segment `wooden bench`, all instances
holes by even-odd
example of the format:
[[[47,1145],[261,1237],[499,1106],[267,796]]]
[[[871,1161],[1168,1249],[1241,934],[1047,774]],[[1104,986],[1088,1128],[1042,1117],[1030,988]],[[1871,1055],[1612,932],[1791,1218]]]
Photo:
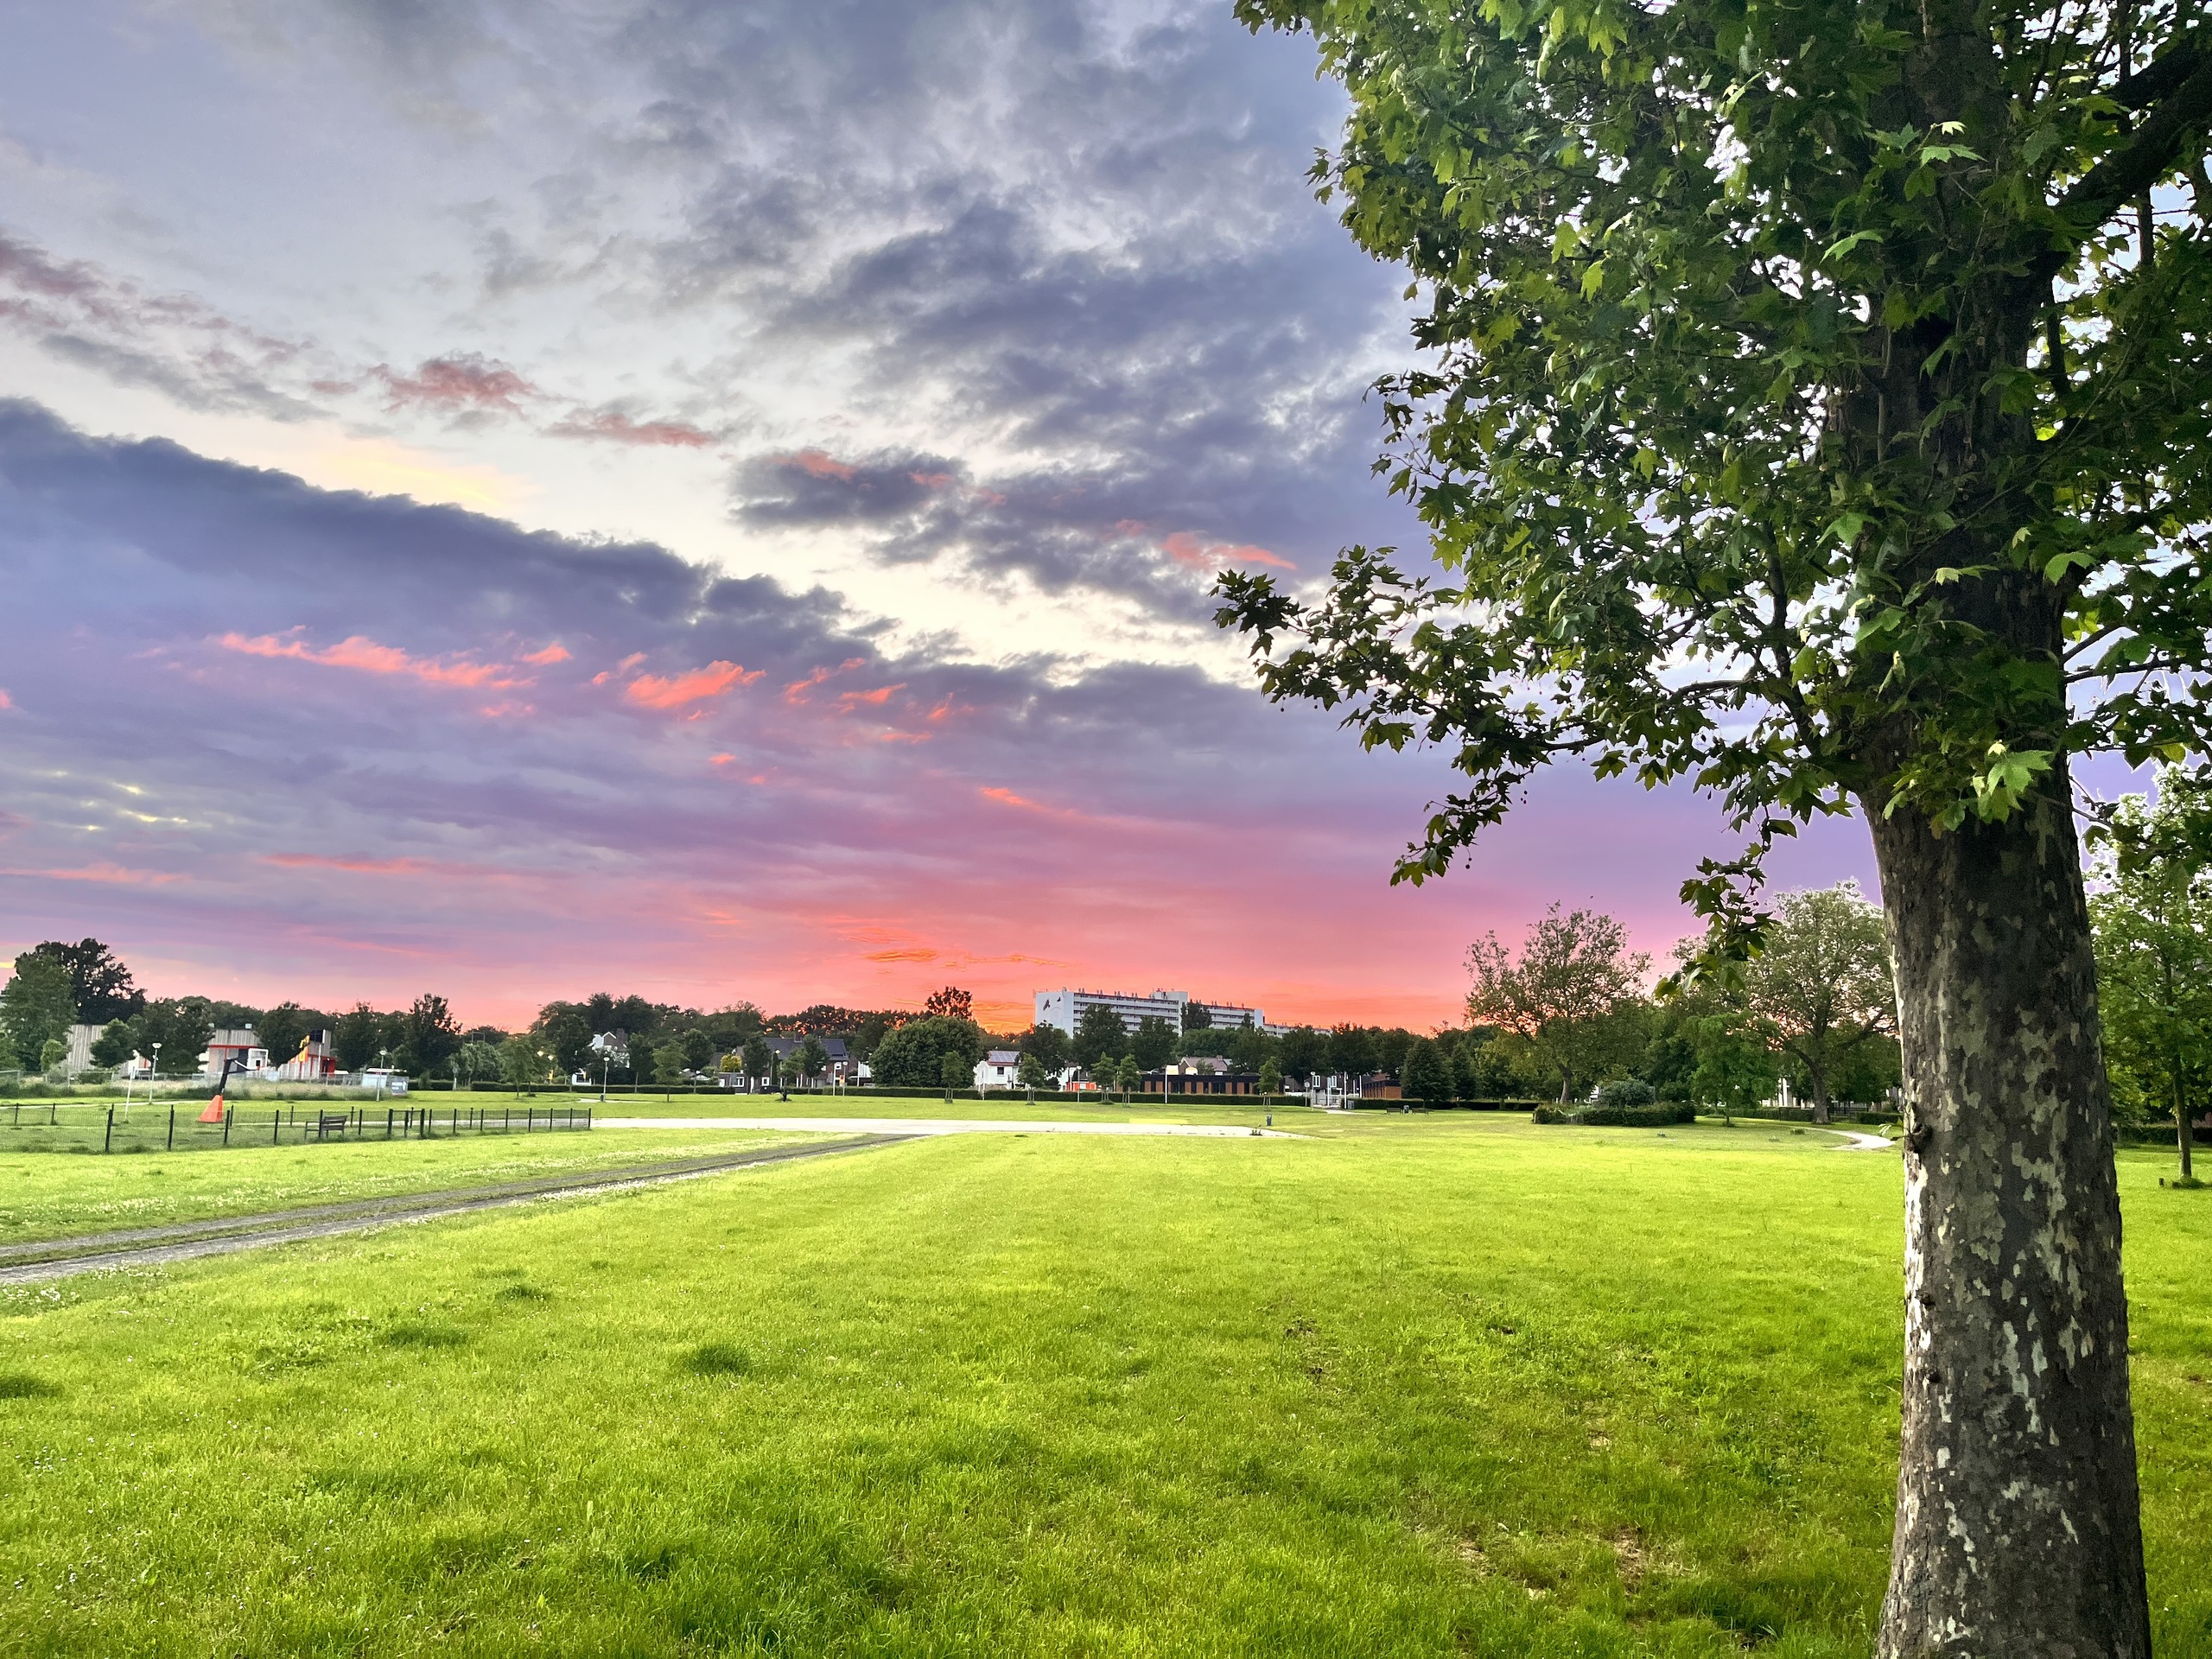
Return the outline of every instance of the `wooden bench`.
[[[326,1112],[319,1115],[316,1124],[317,1138],[326,1138],[328,1134],[334,1131],[342,1134],[350,1127],[350,1116],[346,1114],[334,1114]]]

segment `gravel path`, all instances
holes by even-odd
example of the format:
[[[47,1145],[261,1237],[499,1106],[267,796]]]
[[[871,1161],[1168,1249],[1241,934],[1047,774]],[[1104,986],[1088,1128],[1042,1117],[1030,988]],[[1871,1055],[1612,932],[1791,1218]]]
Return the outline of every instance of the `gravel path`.
[[[863,1134],[842,1141],[779,1147],[463,1189],[429,1192],[296,1209],[260,1215],[234,1216],[54,1240],[0,1245],[0,1285],[35,1283],[86,1272],[154,1265],[559,1198],[586,1196],[696,1179],[744,1166],[887,1146],[912,1137],[897,1134]]]
[[[884,1135],[927,1136],[968,1133],[1053,1134],[1224,1138],[1301,1138],[1283,1130],[1218,1125],[1005,1121],[977,1119],[750,1117],[595,1117],[594,1128],[696,1129],[723,1128],[823,1131],[860,1131]]]

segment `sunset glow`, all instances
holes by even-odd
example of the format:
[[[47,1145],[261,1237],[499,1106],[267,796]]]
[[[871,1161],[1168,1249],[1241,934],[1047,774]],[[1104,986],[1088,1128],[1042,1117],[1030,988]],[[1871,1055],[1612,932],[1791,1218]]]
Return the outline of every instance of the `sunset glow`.
[[[1044,983],[1182,987],[1290,1019],[1440,1022],[1457,1017],[1469,940],[1567,899],[1616,910],[1653,951],[1691,928],[1676,892],[1700,857],[1733,849],[1710,803],[1560,772],[1444,881],[1391,887],[1392,863],[1455,779],[1437,752],[1363,753],[1329,711],[1268,705],[1208,589],[1224,568],[1311,593],[1344,544],[1395,545],[1420,575],[1424,530],[1370,471],[1384,433],[1367,390],[1406,335],[1402,283],[1353,248],[1304,175],[1342,105],[1290,42],[1249,35],[1222,9],[1169,9],[1136,32],[1078,11],[1052,27],[958,7],[872,13],[884,49],[861,53],[830,14],[537,9],[493,28],[472,9],[227,10],[92,1],[52,13],[68,74],[42,82],[0,56],[22,164],[0,174],[0,537],[15,620],[0,705],[0,916],[15,942],[100,937],[157,991],[386,1006],[435,988],[472,1020],[525,1022],[542,1002],[604,988],[686,1004],[910,1006],[949,982],[1010,1025]],[[1856,830],[1824,825],[1782,855],[1784,879],[1866,873]],[[168,101],[60,100],[50,87],[135,87],[158,60]]]

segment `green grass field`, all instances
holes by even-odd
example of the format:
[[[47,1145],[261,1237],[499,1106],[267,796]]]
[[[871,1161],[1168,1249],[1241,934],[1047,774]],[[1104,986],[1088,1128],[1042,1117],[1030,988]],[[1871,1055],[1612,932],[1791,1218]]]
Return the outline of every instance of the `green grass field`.
[[[1835,1152],[1787,1130],[1541,1130],[1506,1119],[1376,1117],[1307,1140],[957,1136],[641,1192],[0,1294],[0,1652],[27,1654],[1100,1654],[1864,1655],[1885,1574],[1897,1406],[1899,1171],[1893,1155]],[[2154,1618],[2162,1656],[2212,1656],[2212,1588],[2201,1554],[2212,1518],[2212,1195],[2159,1190],[2165,1159],[2123,1158]],[[92,1159],[0,1164],[88,1172]]]
[[[65,1236],[340,1201],[494,1183],[721,1152],[773,1141],[819,1140],[826,1137],[772,1131],[674,1130],[470,1135],[445,1140],[236,1147],[220,1154],[100,1157],[9,1156],[0,1152],[0,1243]]]
[[[842,1096],[792,1091],[786,1101],[772,1093],[688,1097],[615,1096],[602,1106],[592,1096],[587,1103],[608,1118],[769,1116],[946,1119],[1115,1123],[1216,1123],[1258,1126],[1271,1113],[1281,1127],[1323,1134],[1344,1117],[1281,1102],[1178,1100],[1172,1103],[1029,1102],[1019,1095],[957,1093],[949,1104],[941,1095],[907,1096]]]

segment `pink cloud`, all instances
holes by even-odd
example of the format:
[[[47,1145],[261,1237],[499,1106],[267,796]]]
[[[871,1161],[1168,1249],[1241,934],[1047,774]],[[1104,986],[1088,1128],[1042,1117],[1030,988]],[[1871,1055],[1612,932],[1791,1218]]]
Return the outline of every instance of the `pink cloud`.
[[[324,868],[358,874],[407,874],[423,873],[432,868],[423,860],[410,857],[377,859],[362,855],[340,856],[299,853],[263,854],[262,861],[284,868]]]
[[[0,711],[13,710],[16,706],[10,694],[3,689],[0,689]]]
[[[333,646],[317,650],[297,639],[286,639],[272,634],[248,638],[232,632],[220,636],[215,642],[221,648],[252,656],[292,659],[384,675],[408,675],[430,684],[461,687],[504,689],[527,683],[499,677],[509,671],[505,665],[454,662],[414,657],[399,647],[384,645],[364,636],[352,636]]]
[[[164,886],[188,880],[188,876],[176,873],[150,871],[124,867],[107,861],[75,868],[0,870],[0,875],[48,880],[92,882],[105,885],[140,886]]]
[[[850,658],[834,669],[817,667],[804,678],[786,685],[782,694],[784,702],[795,705],[805,702],[810,691],[836,676],[864,665],[866,658]]]
[[[850,713],[861,705],[881,707],[898,690],[904,689],[904,682],[865,691],[850,691],[841,694],[838,702],[838,713]]]
[[[386,388],[388,405],[395,409],[410,405],[442,410],[499,410],[513,413],[521,399],[538,397],[538,390],[512,368],[475,353],[452,353],[424,361],[412,374],[402,374],[379,364],[372,372]]]
[[[538,652],[522,656],[519,661],[534,665],[549,665],[570,659],[571,654],[565,647],[556,642]]]
[[[636,422],[620,411],[578,412],[546,429],[553,435],[610,442],[639,447],[703,448],[715,442],[714,435],[690,423],[673,421]]]
[[[1103,821],[1090,815],[1067,808],[1051,806],[1000,786],[982,786],[976,791],[982,798],[1028,812],[1075,823],[1095,823]]]
[[[1179,531],[1170,534],[1161,546],[1173,561],[1192,569],[1205,570],[1237,563],[1258,563],[1293,571],[1297,567],[1267,550],[1254,545],[1204,542],[1195,532]]]
[[[670,710],[687,703],[721,696],[735,686],[753,684],[764,677],[765,671],[746,671],[739,664],[719,659],[705,668],[671,677],[641,675],[625,688],[627,699],[645,708]]]
[[[814,477],[849,480],[857,476],[857,467],[838,461],[819,448],[806,448],[778,458],[784,465],[793,466]]]
[[[302,852],[279,852],[257,855],[255,861],[283,868],[331,872],[335,875],[414,878],[427,877],[461,878],[473,884],[510,885],[522,879],[519,872],[503,870],[493,865],[427,859],[410,855],[378,857],[362,853],[328,855]]]

